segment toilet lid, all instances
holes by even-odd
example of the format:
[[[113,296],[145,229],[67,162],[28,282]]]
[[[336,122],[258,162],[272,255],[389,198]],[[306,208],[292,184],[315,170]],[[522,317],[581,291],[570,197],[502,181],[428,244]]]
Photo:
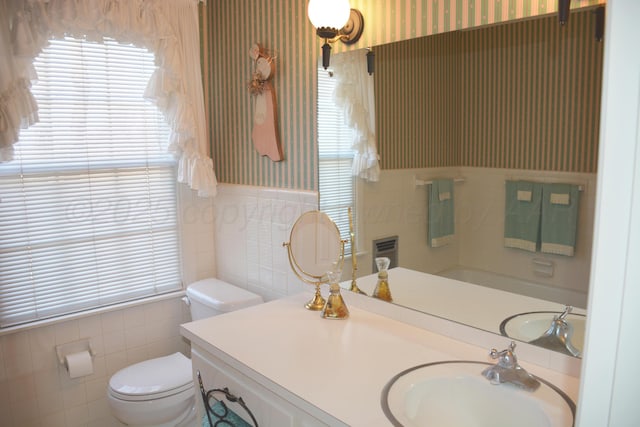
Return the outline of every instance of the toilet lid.
[[[221,312],[230,312],[261,303],[263,302],[262,297],[245,289],[234,286],[226,282],[213,278],[201,280],[190,285],[186,291],[188,297],[198,301]]]
[[[177,352],[171,355],[141,362],[122,369],[112,376],[109,382],[110,390],[113,396],[123,400],[142,400],[155,399],[175,394],[193,388],[191,361],[181,353]]]

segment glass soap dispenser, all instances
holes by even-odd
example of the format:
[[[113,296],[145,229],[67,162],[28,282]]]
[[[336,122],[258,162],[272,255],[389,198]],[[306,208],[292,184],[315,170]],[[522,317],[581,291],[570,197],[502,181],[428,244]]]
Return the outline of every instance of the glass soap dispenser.
[[[378,257],[374,259],[378,270],[378,280],[375,289],[373,293],[373,297],[386,301],[391,302],[392,298],[389,286],[388,279],[388,270],[390,263],[390,259],[387,257]]]
[[[328,282],[329,282],[330,292],[322,311],[322,317],[330,319],[345,319],[349,317],[349,311],[340,292],[340,287],[339,283],[342,273],[342,267],[335,265],[332,270],[327,272]]]

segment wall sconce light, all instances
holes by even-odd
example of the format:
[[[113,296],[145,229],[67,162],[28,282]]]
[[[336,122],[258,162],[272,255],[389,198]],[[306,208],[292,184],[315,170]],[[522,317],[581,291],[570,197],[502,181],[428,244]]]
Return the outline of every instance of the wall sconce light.
[[[368,48],[368,50],[366,54],[367,70],[369,75],[373,75],[375,66],[375,53],[370,49],[372,48]]]
[[[346,44],[354,44],[359,40],[364,28],[364,20],[360,10],[350,8],[349,0],[310,0],[308,4],[308,15],[309,19],[316,29],[316,33],[320,38],[324,39],[324,43],[322,47],[322,63],[325,70],[329,67],[331,46],[329,45],[339,40]]]
[[[605,6],[600,6],[594,10],[595,18],[595,38],[597,42],[602,42],[604,34],[605,18]]]
[[[570,4],[571,0],[558,0],[558,16],[560,25],[565,25],[567,22],[569,18],[570,10]]]

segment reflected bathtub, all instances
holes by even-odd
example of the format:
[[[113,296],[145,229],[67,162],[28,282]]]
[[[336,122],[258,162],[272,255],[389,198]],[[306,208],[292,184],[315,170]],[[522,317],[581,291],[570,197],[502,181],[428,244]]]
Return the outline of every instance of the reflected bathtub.
[[[441,276],[461,281],[489,287],[532,297],[565,305],[571,305],[578,308],[585,308],[587,304],[587,294],[582,292],[529,281],[519,278],[462,266],[458,266],[436,273]]]

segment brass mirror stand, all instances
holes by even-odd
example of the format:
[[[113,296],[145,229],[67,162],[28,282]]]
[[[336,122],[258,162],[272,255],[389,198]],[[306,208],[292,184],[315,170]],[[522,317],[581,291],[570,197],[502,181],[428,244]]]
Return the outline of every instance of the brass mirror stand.
[[[305,304],[305,308],[310,310],[317,311],[322,310],[325,304],[326,304],[326,300],[322,296],[320,290],[320,283],[315,283],[315,293],[313,298]]]
[[[282,246],[287,247],[288,258],[293,271],[299,279],[305,283],[310,284],[315,286],[315,293],[313,298],[305,304],[305,308],[315,311],[321,310],[325,307],[326,301],[321,295],[320,286],[329,282],[327,275],[312,275],[303,271],[292,255],[290,242],[284,242]],[[340,259],[344,259],[344,241],[341,241],[341,252]]]
[[[345,242],[341,239],[337,225],[325,213],[318,211],[309,211],[302,214],[292,226],[289,242],[284,242],[283,246],[287,248],[288,259],[293,271],[301,281],[315,286],[315,293],[313,298],[305,304],[305,308],[316,311],[320,311],[325,307],[326,301],[321,295],[320,286],[329,282],[328,273],[337,262],[341,268],[344,258],[344,250]]]
[[[316,311],[322,310],[326,302],[326,301],[322,296],[320,290],[320,285],[329,281],[323,276],[309,275],[310,279],[303,275],[304,272],[297,263],[292,254],[290,242],[284,242],[283,246],[287,248],[288,258],[293,271],[299,279],[305,283],[310,284],[315,286],[315,293],[313,298],[305,304],[305,308]]]

